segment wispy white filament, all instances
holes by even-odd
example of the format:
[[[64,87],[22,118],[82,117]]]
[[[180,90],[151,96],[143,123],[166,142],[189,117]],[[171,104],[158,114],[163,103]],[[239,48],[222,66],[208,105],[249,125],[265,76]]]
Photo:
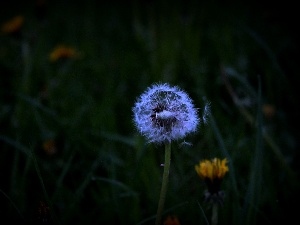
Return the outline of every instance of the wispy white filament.
[[[169,119],[176,118],[174,113],[166,110],[164,110],[161,112],[156,113],[156,119],[160,119],[165,120]]]

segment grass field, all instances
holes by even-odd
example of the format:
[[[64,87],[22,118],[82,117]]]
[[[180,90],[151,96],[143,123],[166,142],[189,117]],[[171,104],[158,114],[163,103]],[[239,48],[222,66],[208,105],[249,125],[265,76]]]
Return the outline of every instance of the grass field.
[[[104,3],[100,1],[14,1],[0,7],[0,172],[0,224],[104,224],[143,225],[154,224],[162,181],[164,157],[164,146],[147,142],[134,126],[132,108],[137,98],[152,84],[165,82],[179,87],[188,93],[202,117],[205,105],[210,103],[210,112],[207,123],[201,123],[197,131],[184,139],[171,142],[172,153],[168,187],[162,219],[164,225],[214,224],[211,205],[203,200],[207,184],[198,175],[195,169],[200,160],[218,158],[228,160],[228,171],[222,179],[221,188],[225,195],[223,204],[219,206],[216,224],[234,225],[271,224],[287,224],[298,219],[297,205],[300,199],[299,165],[299,99],[298,95],[299,75],[299,46],[296,23],[297,13],[296,6],[233,1],[224,2],[212,1],[137,1]],[[168,216],[173,216],[174,220],[167,220]]]

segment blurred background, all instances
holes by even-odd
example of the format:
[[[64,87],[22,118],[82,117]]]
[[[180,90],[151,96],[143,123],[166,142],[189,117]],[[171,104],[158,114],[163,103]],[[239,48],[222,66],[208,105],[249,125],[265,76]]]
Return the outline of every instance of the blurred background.
[[[211,210],[203,199],[205,184],[194,169],[199,160],[215,158],[228,158],[229,171],[223,179],[221,187],[225,194],[224,203],[219,209],[218,224],[267,224],[288,223],[298,219],[299,187],[299,99],[298,95],[299,73],[298,8],[289,1],[269,4],[258,1],[129,1],[121,2],[83,1],[34,0],[1,2],[0,13],[0,194],[0,223],[39,224],[154,224],[163,172],[164,147],[146,143],[133,126],[132,108],[137,97],[152,83],[165,82],[179,86],[189,94],[202,115],[206,103],[210,101],[211,111],[207,124],[202,124],[197,132],[183,140],[192,144],[183,145],[180,141],[172,143],[172,156],[170,178],[163,217],[174,216],[181,225],[210,224]]]

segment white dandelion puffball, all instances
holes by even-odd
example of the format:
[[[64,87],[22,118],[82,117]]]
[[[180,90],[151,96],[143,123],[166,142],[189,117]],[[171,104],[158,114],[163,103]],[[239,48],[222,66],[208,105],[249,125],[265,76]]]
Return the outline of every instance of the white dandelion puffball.
[[[200,121],[197,110],[194,106],[190,97],[177,86],[171,86],[166,83],[161,84],[154,84],[148,88],[142,95],[138,97],[132,109],[134,116],[133,120],[136,128],[147,140],[150,143],[164,143],[183,138],[188,134],[196,131]]]

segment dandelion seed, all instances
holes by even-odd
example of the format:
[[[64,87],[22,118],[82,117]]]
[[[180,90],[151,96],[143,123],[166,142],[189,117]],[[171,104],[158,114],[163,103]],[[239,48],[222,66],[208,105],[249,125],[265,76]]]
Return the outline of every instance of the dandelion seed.
[[[192,100],[186,93],[176,86],[171,86],[166,83],[163,84],[155,84],[148,88],[137,100],[133,108],[134,118],[133,117],[134,123],[138,131],[144,136],[145,136],[149,143],[164,143],[183,138],[188,134],[196,131],[200,122],[197,109],[195,108]]]
[[[204,107],[203,113],[202,116],[202,120],[204,124],[208,123],[208,117],[210,113],[210,102],[208,102]]]
[[[184,147],[182,146],[187,146],[191,147],[192,145],[192,143],[184,141],[179,144],[179,148]]]

